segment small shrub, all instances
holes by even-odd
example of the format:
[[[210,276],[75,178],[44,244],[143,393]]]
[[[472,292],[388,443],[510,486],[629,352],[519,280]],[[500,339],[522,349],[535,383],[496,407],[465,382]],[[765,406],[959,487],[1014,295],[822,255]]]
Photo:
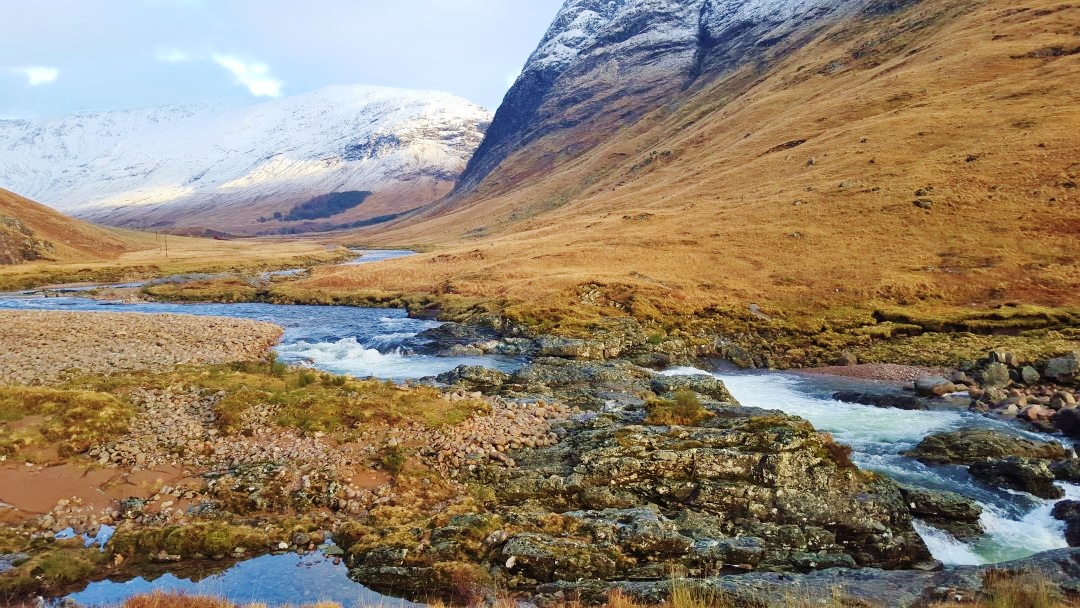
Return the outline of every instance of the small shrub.
[[[706,409],[693,391],[686,389],[680,389],[676,394],[674,400],[652,399],[646,404],[647,416],[645,422],[650,425],[673,426],[691,426],[695,425],[715,415]]]
[[[854,469],[858,467],[851,461],[852,448],[848,445],[837,443],[830,435],[825,434],[823,443],[823,447],[829,459],[833,461],[839,468],[846,469]]]
[[[297,375],[296,384],[298,388],[304,388],[314,384],[317,380],[316,374],[308,370],[303,370]]]
[[[403,469],[407,459],[404,449],[399,446],[387,447],[384,451],[380,461],[383,466],[389,471],[396,474],[400,473]]]

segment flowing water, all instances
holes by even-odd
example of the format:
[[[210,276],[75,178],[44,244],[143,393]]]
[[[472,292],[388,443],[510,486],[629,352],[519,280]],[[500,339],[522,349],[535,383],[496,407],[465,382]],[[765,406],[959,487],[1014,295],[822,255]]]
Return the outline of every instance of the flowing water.
[[[984,509],[981,521],[986,531],[984,537],[971,541],[960,541],[943,531],[921,522],[916,527],[934,556],[945,564],[970,565],[993,563],[1021,558],[1039,552],[1066,547],[1063,523],[1049,516],[1055,501],[1040,499],[1025,493],[991,489],[972,480],[963,466],[929,466],[901,455],[930,434],[966,427],[989,428],[1010,434],[1046,441],[1055,441],[1053,436],[1025,431],[1012,424],[957,409],[911,411],[846,403],[835,400],[830,396],[838,390],[867,389],[868,383],[835,377],[776,373],[714,373],[743,405],[783,411],[809,420],[817,429],[831,433],[836,440],[853,448],[852,460],[861,468],[876,471],[899,481],[927,488],[952,491],[976,500]],[[1080,499],[1080,486],[1060,483],[1069,499]],[[706,371],[680,367],[665,374],[710,374]]]

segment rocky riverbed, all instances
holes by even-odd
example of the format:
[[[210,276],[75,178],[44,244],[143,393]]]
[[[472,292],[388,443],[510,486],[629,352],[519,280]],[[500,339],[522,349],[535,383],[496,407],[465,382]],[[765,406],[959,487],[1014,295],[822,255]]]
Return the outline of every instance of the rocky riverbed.
[[[282,330],[273,324],[225,317],[216,318],[181,315],[157,315],[44,311],[14,311],[2,310],[0,318],[0,384],[48,384],[73,374],[114,374],[127,372],[165,369],[177,365],[215,364],[254,360],[263,357],[281,336]]]

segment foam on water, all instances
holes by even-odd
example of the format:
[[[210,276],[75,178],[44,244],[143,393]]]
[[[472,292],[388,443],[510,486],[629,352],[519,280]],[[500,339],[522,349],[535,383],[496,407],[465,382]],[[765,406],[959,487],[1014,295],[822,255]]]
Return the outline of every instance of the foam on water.
[[[973,551],[968,545],[957,539],[947,532],[929,525],[916,519],[913,524],[915,530],[922,538],[933,556],[944,563],[955,565],[980,565],[988,563],[985,559]]]
[[[981,520],[986,533],[978,539],[962,541],[923,522],[916,522],[916,528],[935,558],[949,565],[993,563],[1025,557],[1039,552],[1066,547],[1063,524],[1050,516],[1054,501],[1040,499],[1025,493],[993,489],[972,480],[963,466],[928,466],[900,455],[928,435],[967,426],[986,427],[1045,441],[1055,439],[1049,436],[1019,429],[1005,423],[959,410],[928,410],[912,411],[845,403],[832,399],[831,394],[844,380],[773,373],[714,373],[743,405],[778,410],[807,419],[818,429],[832,434],[836,440],[853,447],[853,462],[862,468],[879,472],[899,481],[928,488],[953,491],[977,501],[983,509]],[[1067,498],[1080,499],[1080,485],[1062,484]],[[704,372],[694,368],[678,368],[665,372],[670,375],[696,375]]]

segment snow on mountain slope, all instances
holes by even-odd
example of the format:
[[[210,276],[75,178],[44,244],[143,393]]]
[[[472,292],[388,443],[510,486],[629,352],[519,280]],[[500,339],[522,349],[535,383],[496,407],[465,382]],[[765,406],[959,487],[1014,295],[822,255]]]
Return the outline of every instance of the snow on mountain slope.
[[[366,189],[377,194],[357,217],[398,212],[425,204],[452,185],[480,141],[491,117],[488,111],[451,94],[361,86],[336,86],[297,96],[249,106],[194,104],[105,112],[81,112],[37,120],[0,121],[0,185],[68,213],[101,222],[134,226],[202,226],[231,229],[252,228],[259,216],[267,216],[324,193]]]
[[[596,135],[594,142],[580,142],[574,150],[581,151],[674,98],[706,76],[706,80],[748,63],[760,65],[803,45],[842,16],[870,5],[904,5],[906,0],[567,0],[501,105],[484,140],[462,178],[459,191],[471,190],[513,152],[554,131],[589,125]]]

